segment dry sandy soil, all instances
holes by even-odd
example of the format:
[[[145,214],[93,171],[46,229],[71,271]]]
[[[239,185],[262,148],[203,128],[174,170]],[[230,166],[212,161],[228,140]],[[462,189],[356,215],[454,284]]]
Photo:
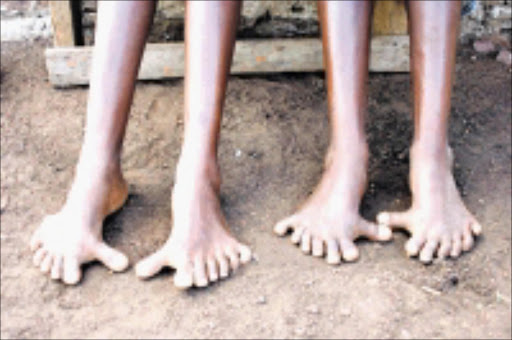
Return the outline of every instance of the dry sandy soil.
[[[2,43],[1,70],[1,338],[143,338],[246,338],[355,338],[511,338],[511,72],[491,58],[471,59],[471,51],[462,49],[458,56],[457,79],[453,101],[450,136],[456,157],[455,171],[457,182],[469,207],[484,225],[484,236],[479,239],[475,250],[462,258],[426,266],[405,257],[403,246],[407,235],[396,232],[394,242],[381,245],[360,241],[361,259],[356,263],[333,267],[316,258],[303,256],[288,240],[274,237],[270,229],[278,219],[290,213],[312,190],[321,173],[323,156],[327,145],[326,88],[321,74],[232,77],[229,84],[220,145],[220,163],[223,175],[222,204],[235,235],[252,246],[259,258],[229,279],[206,289],[183,292],[173,288],[171,269],[146,282],[137,280],[132,269],[122,274],[113,274],[98,264],[87,265],[82,284],[69,288],[44,277],[33,267],[27,242],[43,216],[60,208],[72,177],[82,137],[87,88],[56,90],[47,82],[43,53],[45,43]],[[170,194],[182,133],[183,80],[164,82],[138,84],[125,145],[123,165],[132,193],[125,208],[105,223],[105,239],[129,255],[133,264],[162,245],[170,231]],[[409,74],[371,74],[368,131],[371,148],[370,184],[362,206],[362,214],[373,219],[378,210],[392,208],[405,209],[411,200],[407,187],[408,147],[412,132]]]

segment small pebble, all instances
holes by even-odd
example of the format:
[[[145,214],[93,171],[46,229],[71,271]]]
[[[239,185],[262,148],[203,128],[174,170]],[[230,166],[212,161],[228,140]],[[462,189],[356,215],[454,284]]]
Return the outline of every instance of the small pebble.
[[[261,304],[260,305],[266,304],[267,301],[265,296],[259,296],[257,300],[257,304]]]
[[[242,155],[242,151],[239,149],[238,148],[235,152],[235,157],[240,157]]]
[[[310,314],[316,314],[314,315],[320,314],[320,310],[318,306],[314,305],[312,305],[307,308],[307,312]]]

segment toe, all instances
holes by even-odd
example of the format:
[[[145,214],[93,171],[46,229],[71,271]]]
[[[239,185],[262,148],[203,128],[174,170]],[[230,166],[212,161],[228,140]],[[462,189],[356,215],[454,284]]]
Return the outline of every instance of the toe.
[[[408,229],[409,224],[410,220],[410,214],[409,210],[404,212],[382,212],[377,215],[377,220],[378,224],[387,226],[392,227],[400,227]]]
[[[341,242],[340,243],[342,255],[344,260],[348,262],[352,262],[358,259],[359,255],[359,252],[353,241],[347,239],[343,239],[339,241]]]
[[[461,252],[462,248],[461,235],[458,234],[454,236],[452,240],[452,246],[450,256],[453,258],[455,258],[459,256]]]
[[[339,264],[341,261],[341,256],[339,247],[338,243],[335,239],[331,239],[327,241],[327,258],[326,260],[328,264],[334,264],[332,265]]]
[[[165,256],[165,252],[162,247],[161,249],[149,256],[139,262],[135,267],[135,271],[136,275],[140,278],[147,278],[151,277],[160,272],[163,267],[169,265],[169,262],[166,255]]]
[[[214,282],[218,280],[219,276],[216,259],[212,258],[209,258],[207,261],[208,277],[210,281],[210,282]]]
[[[312,255],[316,257],[322,257],[324,253],[324,242],[319,238],[314,237],[312,243]]]
[[[378,225],[374,223],[361,219],[358,225],[359,231],[359,235],[357,236],[362,236],[374,241],[387,241],[391,239],[392,235],[391,230],[388,225],[382,224]]]
[[[40,235],[41,233],[40,228],[36,230],[31,238],[30,243],[30,247],[31,251],[35,251],[36,250],[42,245],[42,241]]]
[[[225,278],[228,277],[229,273],[229,264],[228,260],[224,254],[222,253],[221,253],[216,256],[217,262],[219,266],[219,274],[221,278]]]
[[[184,289],[190,288],[193,285],[194,281],[194,276],[193,269],[192,265],[185,265],[176,269],[176,272],[174,276],[174,284],[177,288]]]
[[[478,223],[479,222],[475,220],[474,219],[470,225],[472,231],[474,235],[478,236],[481,235],[482,231],[482,226]]]
[[[122,253],[109,246],[106,243],[102,242],[97,245],[95,250],[95,254],[98,260],[99,260],[106,266],[110,269],[115,272],[119,272],[123,271],[128,267],[129,263],[128,258]]]
[[[51,271],[51,277],[53,280],[57,280],[61,278],[62,268],[63,264],[63,260],[62,256],[57,256],[54,258],[53,265]]]
[[[41,265],[42,260],[46,257],[47,253],[47,250],[43,248],[41,248],[37,250],[34,255],[33,260],[34,265],[38,267]]]
[[[302,236],[301,244],[301,248],[304,253],[306,254],[310,254],[311,252],[311,235],[307,232],[305,232]]]
[[[240,265],[240,260],[238,255],[232,248],[226,250],[226,254],[229,260],[230,264],[230,268],[234,271],[238,269]]]
[[[40,268],[43,273],[49,273],[51,269],[53,262],[53,255],[48,253],[41,263]]]
[[[291,237],[291,242],[294,244],[299,244],[301,240],[303,233],[305,229],[302,227],[296,227]]]
[[[247,246],[243,245],[240,245],[238,250],[240,255],[240,262],[243,264],[249,263],[251,261],[252,257],[252,253],[251,249]]]
[[[452,242],[450,237],[448,236],[444,236],[441,240],[441,241],[438,252],[437,253],[438,258],[443,259],[445,259],[450,253]]]
[[[205,287],[208,285],[208,281],[206,271],[206,264],[204,260],[202,258],[198,257],[199,258],[196,258],[194,262],[193,275],[194,285],[197,287]]]
[[[292,216],[286,218],[277,223],[274,228],[274,232],[278,235],[280,236],[284,236],[288,231],[289,230],[293,228],[293,225],[296,220],[296,218],[293,214]]]
[[[436,239],[429,239],[421,250],[419,258],[421,262],[426,263],[428,263],[432,262],[433,256],[440,242]]]
[[[80,265],[77,259],[73,257],[65,257],[63,263],[63,271],[62,275],[63,280],[66,284],[73,285],[77,284],[80,280],[81,278],[81,274]]]
[[[467,252],[468,251],[473,247],[474,243],[473,237],[470,230],[468,229],[464,231],[462,235],[462,250]]]
[[[422,246],[425,242],[423,238],[416,237],[414,234],[406,243],[405,245],[406,255],[410,257],[414,257],[418,255]]]

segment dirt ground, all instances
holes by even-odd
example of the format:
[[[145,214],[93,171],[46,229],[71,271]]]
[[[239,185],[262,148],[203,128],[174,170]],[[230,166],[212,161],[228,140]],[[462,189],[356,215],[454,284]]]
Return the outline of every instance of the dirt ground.
[[[361,258],[357,263],[332,267],[320,259],[304,256],[287,240],[274,237],[270,230],[277,220],[290,213],[312,190],[321,173],[323,156],[327,145],[326,91],[322,74],[309,74],[232,77],[229,83],[219,153],[223,177],[222,204],[235,235],[252,246],[259,259],[236,273],[233,277],[204,290],[177,291],[171,283],[171,269],[146,282],[137,280],[132,269],[122,274],[113,274],[98,264],[87,265],[82,283],[75,288],[52,282],[33,267],[27,242],[43,216],[60,208],[72,178],[82,136],[87,93],[87,88],[56,90],[48,83],[44,63],[44,43],[1,43],[1,338],[296,338],[511,338],[511,72],[490,57],[471,58],[471,50],[461,49],[459,56],[449,138],[456,154],[455,175],[466,202],[484,226],[484,236],[479,239],[475,250],[459,259],[427,266],[406,258],[403,250],[406,234],[396,232],[394,241],[383,245],[360,242]],[[106,240],[129,255],[132,264],[164,243],[170,229],[170,195],[182,134],[183,80],[138,83],[126,139],[123,166],[132,191],[127,206],[105,223]],[[368,131],[371,149],[370,182],[361,213],[372,220],[379,210],[391,208],[405,209],[411,201],[407,187],[408,147],[412,132],[409,74],[371,74]]]

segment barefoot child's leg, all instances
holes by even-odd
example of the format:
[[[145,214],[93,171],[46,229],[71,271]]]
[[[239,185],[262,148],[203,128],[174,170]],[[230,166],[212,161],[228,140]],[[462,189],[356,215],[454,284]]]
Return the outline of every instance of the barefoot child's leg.
[[[120,158],[122,143],[140,61],[143,51],[146,37],[153,15],[154,3],[143,1],[106,1],[99,4],[98,18],[87,112],[87,120],[84,140],[73,183],[64,206],[57,214],[46,217],[31,239],[31,248],[35,252],[34,263],[45,273],[51,272],[52,279],[60,279],[69,284],[76,284],[80,279],[81,275],[80,264],[97,259],[114,271],[123,271],[129,264],[126,256],[105,244],[102,237],[102,223],[105,216],[121,207],[127,196],[127,185],[121,173]]]
[[[355,239],[362,236],[375,240],[389,240],[392,232],[386,227],[379,228],[359,215],[359,205],[367,183],[366,175],[368,151],[364,130],[364,119],[366,108],[366,85],[368,65],[371,1],[319,1],[319,18],[321,23],[328,96],[329,115],[331,126],[331,138],[323,176],[312,195],[296,213],[278,223],[273,230],[278,234],[283,236],[288,229],[293,229],[292,242],[299,244],[305,253],[320,256],[326,255],[327,263],[338,264],[342,259],[353,262],[358,256],[358,250],[354,243]]]
[[[230,234],[223,215],[218,197],[220,182],[220,177],[217,161],[217,147],[222,109],[241,5],[240,1],[187,1],[186,6],[186,29],[185,122],[184,140],[178,165],[172,200],[173,226],[171,234],[163,247],[155,253],[137,264],[136,272],[139,277],[144,278],[154,275],[164,266],[175,267],[174,284],[185,289],[193,285],[201,287],[228,275],[229,271],[250,260],[251,254],[249,248],[241,244]]]
[[[481,226],[466,208],[457,190],[451,170],[453,156],[448,146],[447,133],[458,26],[460,19],[460,1],[409,1],[409,10],[411,41],[411,54],[414,97],[414,140],[411,148],[410,165],[410,185],[413,197],[412,207],[407,211],[391,213],[385,212],[378,215],[378,222],[387,225],[392,225],[407,229],[412,235],[405,248],[409,256],[419,255],[421,262],[430,262],[435,254],[442,259],[447,256],[458,257],[462,251],[468,251],[473,245],[473,236],[481,233]]]

